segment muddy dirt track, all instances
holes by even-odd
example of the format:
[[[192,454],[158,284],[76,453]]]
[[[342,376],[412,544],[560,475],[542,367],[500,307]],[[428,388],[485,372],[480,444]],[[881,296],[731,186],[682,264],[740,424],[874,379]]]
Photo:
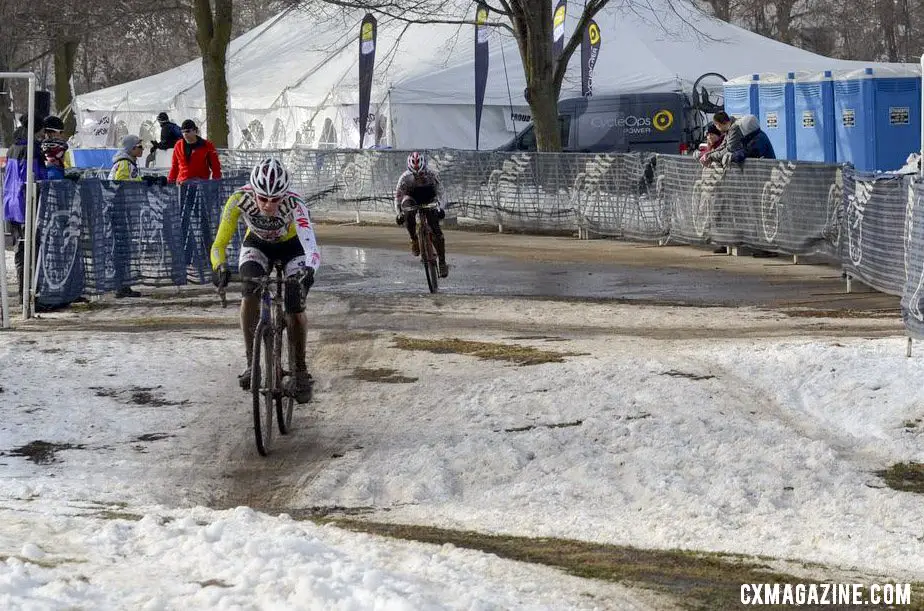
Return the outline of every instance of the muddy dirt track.
[[[323,258],[318,284],[309,299],[311,369],[318,381],[316,402],[296,414],[296,432],[278,440],[274,453],[266,460],[255,455],[247,396],[228,383],[214,399],[216,405],[240,405],[240,410],[217,425],[201,422],[214,428],[211,447],[193,449],[195,466],[189,469],[186,499],[220,508],[246,505],[271,512],[326,513],[339,510],[320,501],[314,506],[296,500],[333,461],[358,460],[373,446],[388,446],[393,428],[422,424],[393,419],[396,386],[356,378],[358,369],[408,371],[406,358],[390,347],[395,334],[432,337],[472,337],[506,343],[554,342],[556,349],[593,353],[620,337],[630,342],[657,341],[711,341],[784,337],[881,337],[902,334],[898,299],[854,285],[858,292],[847,294],[839,267],[814,263],[793,264],[791,258],[760,259],[715,255],[708,249],[674,246],[663,247],[599,240],[446,231],[452,272],[437,296],[427,295],[423,272],[409,253],[403,227],[321,225],[316,228]],[[231,343],[238,337],[236,308],[220,308],[211,287],[145,290],[146,298],[118,301],[106,296],[83,311],[58,313],[15,325],[22,330],[153,332],[219,337]],[[427,377],[447,374],[440,358],[417,357],[417,366]],[[243,360],[227,354],[220,366],[232,380]],[[352,507],[350,513],[388,511],[388,507]]]

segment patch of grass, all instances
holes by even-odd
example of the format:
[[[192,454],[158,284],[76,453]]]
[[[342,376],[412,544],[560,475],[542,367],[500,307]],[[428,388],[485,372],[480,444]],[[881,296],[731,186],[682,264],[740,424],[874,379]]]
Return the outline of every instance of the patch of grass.
[[[921,419],[917,419],[913,420],[908,420],[903,423],[903,427],[907,429],[912,429],[916,428],[920,425],[921,421]]]
[[[792,310],[783,310],[784,314],[792,318],[823,318],[846,319],[861,319],[865,318],[880,319],[900,319],[902,312],[898,309],[887,309],[853,310],[848,309],[840,310],[800,309],[794,309]]]
[[[70,558],[58,558],[54,559],[46,558],[40,559],[32,558],[28,558],[18,555],[6,555],[0,554],[0,563],[6,563],[9,559],[14,558],[24,563],[32,564],[41,568],[52,569],[67,563],[72,563],[83,562],[78,560]]]
[[[897,490],[924,494],[924,463],[919,463],[909,462],[907,463],[897,463],[884,470],[877,471],[876,475],[880,476],[889,487]]]
[[[695,381],[699,381],[713,379],[716,377],[713,375],[701,375],[678,371],[676,370],[671,370],[663,372],[659,374],[672,377],[681,377],[690,379]]]
[[[477,357],[483,360],[494,360],[511,362],[521,366],[563,362],[566,357],[580,356],[587,353],[561,352],[542,350],[528,346],[472,341],[453,338],[430,340],[399,336],[394,338],[396,348],[413,351],[426,351],[438,354],[463,354]]]
[[[411,383],[416,382],[419,378],[400,375],[397,370],[386,368],[366,369],[368,368],[356,368],[350,377],[354,379],[371,382],[390,383]]]
[[[538,428],[547,428],[551,429],[560,428],[567,428],[581,426],[583,422],[582,420],[577,420],[572,422],[568,422],[545,424],[529,425],[518,427],[504,429],[504,432],[520,432],[529,431]]]
[[[196,581],[196,583],[203,587],[211,587],[230,588],[234,585],[219,579],[208,579],[203,581]]]
[[[554,538],[534,538],[487,534],[422,526],[378,523],[346,518],[329,518],[321,520],[350,530],[440,545],[448,543],[463,548],[478,550],[504,558],[556,567],[576,576],[620,583],[630,586],[646,588],[666,595],[682,608],[697,610],[735,609],[740,607],[740,586],[744,583],[805,583],[806,579],[771,569],[762,559],[749,556],[677,550],[650,550]],[[916,593],[910,609],[924,609],[924,600]]]
[[[41,465],[46,465],[57,461],[57,452],[64,450],[80,450],[85,449],[85,445],[63,444],[52,443],[40,440],[36,440],[18,448],[14,449],[8,453],[9,456],[24,457],[36,464]]]
[[[138,514],[122,511],[104,510],[94,513],[94,517],[106,520],[116,520],[139,521],[144,517]]]

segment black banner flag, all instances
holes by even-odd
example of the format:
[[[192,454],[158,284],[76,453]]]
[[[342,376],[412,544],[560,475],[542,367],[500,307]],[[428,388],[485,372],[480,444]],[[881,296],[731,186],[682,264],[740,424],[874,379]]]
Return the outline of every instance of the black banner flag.
[[[475,132],[476,150],[479,149],[480,139],[480,127],[488,73],[489,61],[488,26],[486,25],[488,12],[488,7],[482,3],[478,3],[476,11],[475,40]]]
[[[362,20],[359,38],[359,141],[359,147],[362,148],[368,120],[375,57],[375,53],[377,29],[377,22],[372,14],[366,14]]]
[[[595,21],[591,20],[584,32],[581,48],[581,70],[582,96],[591,96],[593,87],[593,70],[597,60],[601,43],[601,37],[600,30]]]
[[[553,60],[557,60],[560,56],[563,50],[564,44],[564,27],[566,15],[566,0],[559,0],[555,8],[553,15],[553,46],[552,50],[553,56]]]

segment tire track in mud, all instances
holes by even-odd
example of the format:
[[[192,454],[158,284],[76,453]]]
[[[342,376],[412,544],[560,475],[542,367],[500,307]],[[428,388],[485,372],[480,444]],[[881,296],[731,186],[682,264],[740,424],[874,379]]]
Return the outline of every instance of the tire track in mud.
[[[361,367],[374,356],[381,339],[374,335],[341,330],[337,331],[322,330],[313,342],[311,335],[317,331],[309,331],[309,368],[316,379],[315,398],[309,405],[296,405],[292,433],[280,437],[277,428],[270,456],[262,457],[256,453],[251,420],[246,421],[246,435],[228,454],[228,459],[221,478],[224,488],[211,506],[221,509],[243,505],[271,513],[283,512],[291,509],[292,496],[309,485],[330,462],[357,448],[364,432],[350,425],[357,420],[350,418],[352,387],[360,383],[349,378],[354,369]]]

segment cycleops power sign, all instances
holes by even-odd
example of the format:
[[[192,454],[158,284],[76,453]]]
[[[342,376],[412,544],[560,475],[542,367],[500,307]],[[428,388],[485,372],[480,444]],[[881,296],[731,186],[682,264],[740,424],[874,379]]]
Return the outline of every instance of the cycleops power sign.
[[[600,129],[623,128],[627,134],[650,134],[653,129],[663,133],[672,127],[674,123],[674,116],[672,112],[666,109],[656,111],[652,116],[645,116],[636,114],[605,116],[595,116],[590,119],[591,126]]]

